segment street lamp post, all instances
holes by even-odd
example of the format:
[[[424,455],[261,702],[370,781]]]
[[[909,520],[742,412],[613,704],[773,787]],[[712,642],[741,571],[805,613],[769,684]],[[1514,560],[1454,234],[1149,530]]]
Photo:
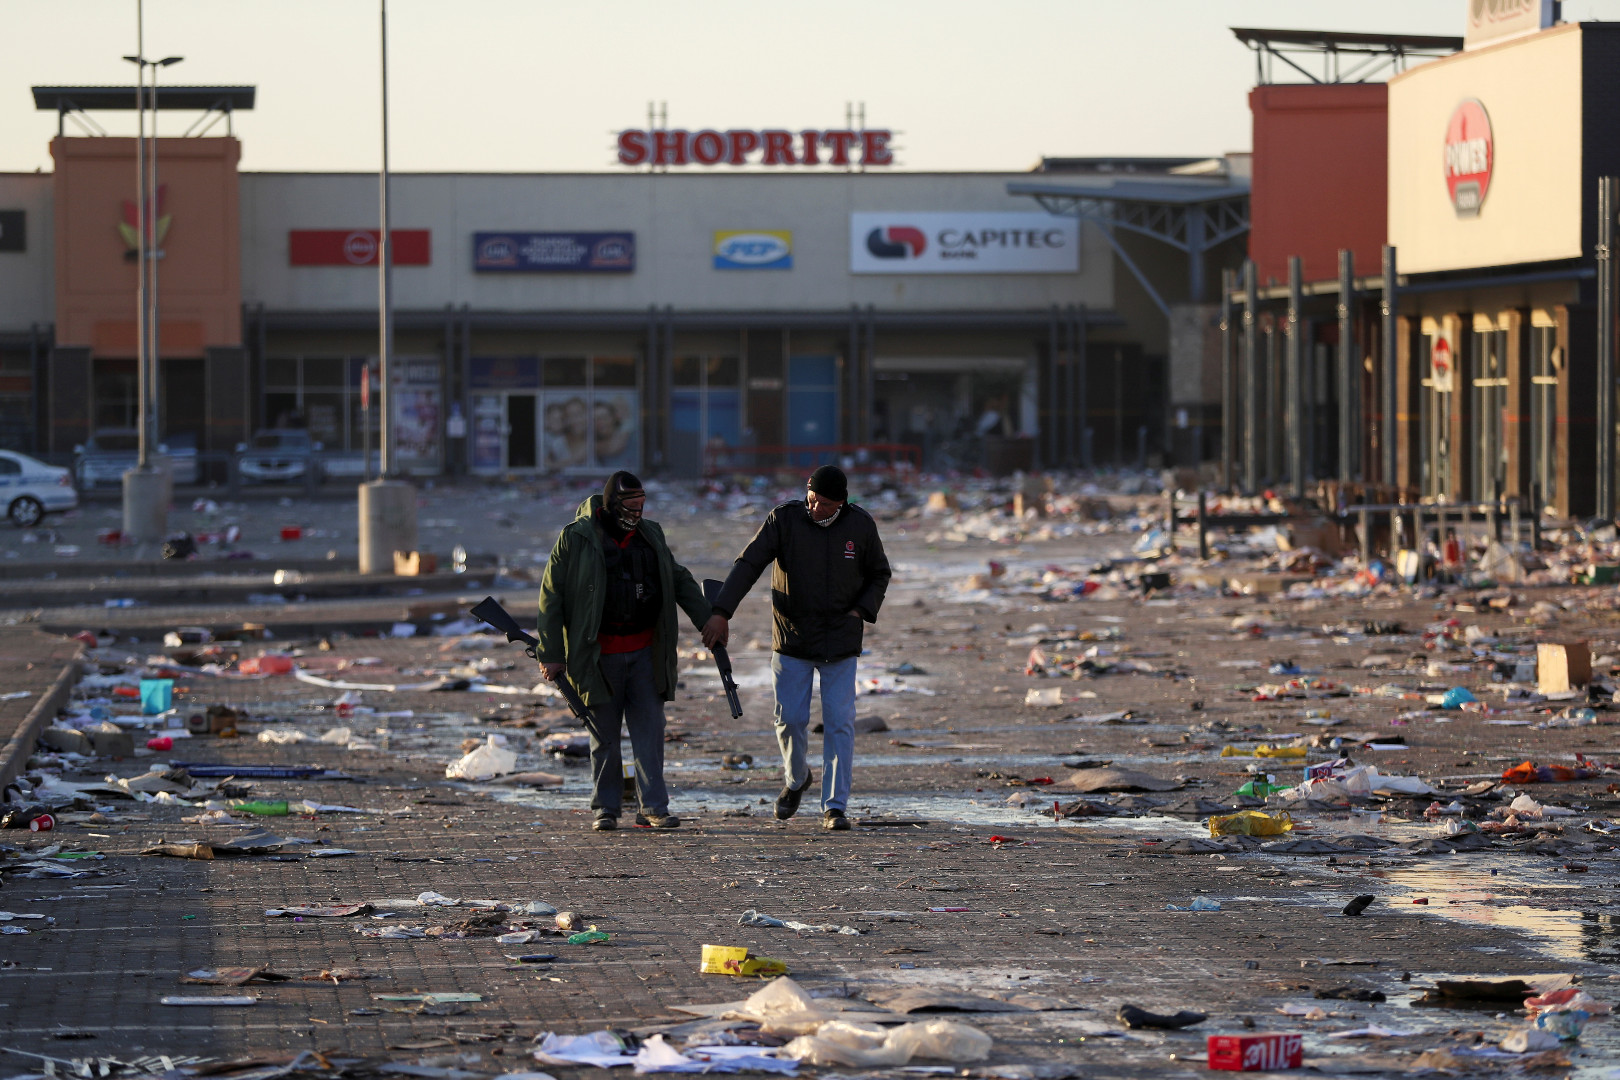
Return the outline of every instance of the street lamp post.
[[[157,78],[159,70],[181,62],[184,57],[172,56],[161,60],[144,62],[151,68],[150,104],[152,109],[151,132],[147,155],[149,175],[147,189],[151,203],[150,213],[151,217],[152,241],[146,256],[149,266],[148,300],[150,312],[147,321],[150,343],[147,351],[149,360],[147,400],[152,438],[160,436],[157,420],[161,412],[159,401],[159,388],[161,381],[161,327],[158,286],[160,250],[158,182],[158,126],[159,108]]]
[[[387,65],[387,25],[386,0],[379,0],[381,51],[381,124],[382,146],[379,180],[380,220],[378,253],[379,269],[379,349],[380,479],[361,483],[358,495],[359,569],[362,574],[392,573],[394,553],[415,551],[417,542],[417,521],[414,485],[397,478],[391,408],[391,363],[393,347],[392,275],[392,250],[389,200],[390,188]]]
[[[138,460],[136,467],[122,474],[123,535],[143,545],[161,541],[165,532],[169,493],[166,475],[151,464],[150,382],[149,377],[150,352],[147,277],[149,266],[148,230],[151,210],[146,173],[145,90],[144,25],[142,0],[137,0],[137,54],[125,59],[137,65],[136,96],[138,131],[136,142],[136,234]]]

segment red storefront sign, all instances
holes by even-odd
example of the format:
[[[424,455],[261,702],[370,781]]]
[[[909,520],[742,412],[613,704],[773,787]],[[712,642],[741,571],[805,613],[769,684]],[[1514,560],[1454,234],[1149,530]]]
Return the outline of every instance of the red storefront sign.
[[[1452,114],[1446,133],[1444,148],[1444,174],[1450,198],[1458,217],[1472,217],[1478,214],[1488,191],[1494,165],[1494,149],[1489,118],[1482,104],[1478,100],[1468,99],[1459,104]]]
[[[894,165],[891,129],[850,129],[788,131],[784,129],[742,130],[627,129],[618,133],[618,162],[623,165],[684,165],[841,166],[856,164],[869,167]]]
[[[381,231],[373,229],[340,230],[289,230],[289,264],[295,266],[377,266]],[[394,266],[425,266],[431,263],[430,230],[394,229],[390,233]]]

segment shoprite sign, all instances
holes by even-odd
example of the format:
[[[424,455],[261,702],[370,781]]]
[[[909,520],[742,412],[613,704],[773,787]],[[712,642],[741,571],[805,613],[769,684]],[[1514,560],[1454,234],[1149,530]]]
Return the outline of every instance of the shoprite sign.
[[[617,134],[618,163],[628,166],[745,165],[817,167],[858,165],[864,167],[893,166],[892,131],[886,129],[832,130],[741,129],[688,131],[683,129],[628,129]]]
[[[1448,124],[1444,145],[1444,175],[1450,199],[1459,218],[1477,216],[1488,192],[1494,166],[1494,148],[1490,120],[1482,104],[1478,100],[1469,99],[1462,102],[1455,108]]]

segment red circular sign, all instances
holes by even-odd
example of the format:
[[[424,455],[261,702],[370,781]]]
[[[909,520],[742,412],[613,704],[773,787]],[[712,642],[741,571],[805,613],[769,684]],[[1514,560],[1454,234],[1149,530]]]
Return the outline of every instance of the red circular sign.
[[[376,260],[378,243],[376,238],[367,231],[355,231],[345,237],[343,248],[345,256],[350,263],[357,265],[364,265]]]
[[[1472,217],[1478,214],[1487,194],[1494,166],[1494,148],[1490,120],[1482,104],[1478,100],[1471,99],[1460,102],[1450,118],[1444,143],[1444,173],[1449,195],[1458,217]]]

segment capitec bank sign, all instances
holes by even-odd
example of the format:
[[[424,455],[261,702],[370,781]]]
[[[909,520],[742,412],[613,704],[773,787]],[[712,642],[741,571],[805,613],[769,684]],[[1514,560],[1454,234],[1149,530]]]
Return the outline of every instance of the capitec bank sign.
[[[852,212],[850,224],[851,273],[861,274],[973,274],[1072,273],[1080,269],[1079,220],[1040,213],[995,212],[973,213]]]

